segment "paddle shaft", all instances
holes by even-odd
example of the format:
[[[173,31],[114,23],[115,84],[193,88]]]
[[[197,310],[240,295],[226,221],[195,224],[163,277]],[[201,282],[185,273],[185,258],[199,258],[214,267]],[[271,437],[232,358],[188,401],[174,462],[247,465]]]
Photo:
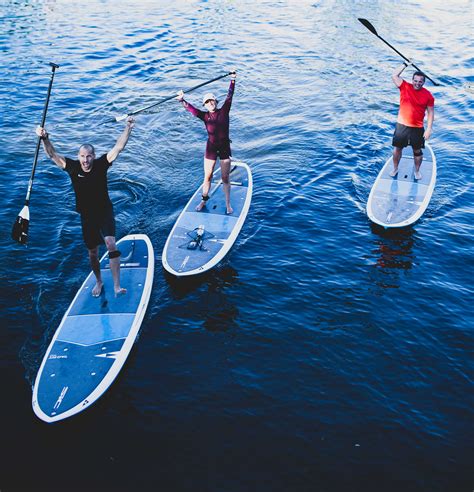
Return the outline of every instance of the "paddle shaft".
[[[29,182],[25,202],[25,206],[28,206],[30,199],[31,192],[38,158],[41,141],[41,137],[38,137],[36,148],[35,152],[33,165]],[[41,123],[41,127],[44,127],[45,122],[51,93],[55,72],[56,69],[60,66],[51,62],[50,63],[49,63],[52,68],[52,71],[48,89],[47,97],[43,111]]]
[[[136,115],[162,104],[172,99],[176,98],[176,93],[146,107],[140,109],[118,117],[117,117],[112,120],[118,122],[127,118],[127,117]],[[232,74],[234,72],[229,72],[225,74],[205,82],[204,82],[182,92],[184,93],[188,93],[209,84],[226,77]]]
[[[358,20],[371,32],[381,40],[405,60],[409,62],[410,60],[399,51],[387,41],[379,35],[373,25],[369,21],[365,19],[359,18]],[[431,81],[435,86],[439,86],[439,83],[436,82],[427,75],[418,67],[412,63],[412,66],[417,70],[424,73],[425,77]]]

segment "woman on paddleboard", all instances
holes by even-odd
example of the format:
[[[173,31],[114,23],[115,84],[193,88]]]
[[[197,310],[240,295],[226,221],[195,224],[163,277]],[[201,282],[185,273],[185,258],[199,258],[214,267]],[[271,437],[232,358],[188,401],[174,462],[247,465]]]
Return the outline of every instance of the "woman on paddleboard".
[[[125,128],[115,145],[110,151],[96,159],[94,147],[89,144],[85,144],[80,147],[76,161],[58,154],[55,150],[50,140],[49,135],[45,128],[37,127],[36,132],[37,136],[41,137],[46,154],[58,167],[69,174],[76,198],[76,210],[81,216],[83,238],[87,248],[91,267],[96,279],[96,285],[91,292],[94,297],[99,297],[102,291],[103,285],[98,254],[100,245],[105,243],[109,254],[110,264],[113,279],[115,295],[125,294],[127,290],[120,286],[120,251],[116,249],[115,234],[115,221],[113,207],[108,194],[107,179],[107,170],[126,146],[135,121],[132,117],[129,117]]]
[[[184,100],[184,95],[183,91],[178,92],[177,99],[183,104],[184,108],[203,121],[206,127],[208,134],[208,138],[204,158],[204,179],[202,189],[202,200],[196,208],[197,211],[201,211],[205,207],[208,200],[212,177],[217,158],[220,160],[222,182],[224,190],[226,203],[226,210],[227,214],[232,214],[233,210],[230,203],[230,185],[229,178],[231,162],[231,153],[229,133],[229,116],[235,85],[235,80],[237,75],[234,70],[231,74],[231,80],[226,100],[220,109],[217,108],[217,100],[214,94],[208,92],[203,98],[203,104],[207,111],[203,111],[198,109],[188,102]]]

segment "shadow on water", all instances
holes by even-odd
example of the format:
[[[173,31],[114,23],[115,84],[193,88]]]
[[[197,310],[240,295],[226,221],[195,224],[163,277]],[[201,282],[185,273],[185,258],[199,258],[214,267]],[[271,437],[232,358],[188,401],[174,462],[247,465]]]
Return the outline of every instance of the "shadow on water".
[[[198,313],[203,328],[211,332],[226,331],[236,326],[236,322],[239,312],[228,290],[238,285],[238,273],[234,268],[228,265],[224,265],[199,275],[187,277],[176,277],[163,270],[163,274],[175,301],[180,301],[178,309],[182,320],[185,325],[187,313]],[[198,305],[190,307],[194,303]]]
[[[197,275],[182,277],[176,277],[163,269],[163,274],[174,298],[178,299],[182,299],[205,284],[208,286],[208,292],[219,292],[224,288],[235,284],[238,280],[238,274],[236,270],[229,265],[223,265],[207,272]]]

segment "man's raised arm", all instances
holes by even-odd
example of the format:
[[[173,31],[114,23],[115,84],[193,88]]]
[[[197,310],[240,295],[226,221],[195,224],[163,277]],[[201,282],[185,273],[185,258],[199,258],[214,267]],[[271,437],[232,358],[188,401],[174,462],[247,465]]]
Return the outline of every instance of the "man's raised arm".
[[[43,146],[46,153],[50,159],[52,159],[55,164],[62,169],[65,169],[66,165],[66,161],[64,156],[60,155],[55,151],[54,147],[49,139],[49,135],[45,128],[38,126],[36,129],[36,135],[42,139]]]
[[[120,153],[125,147],[127,143],[133,127],[135,122],[134,118],[130,116],[127,120],[127,125],[118,139],[115,145],[107,154],[107,159],[110,164],[117,158]]]

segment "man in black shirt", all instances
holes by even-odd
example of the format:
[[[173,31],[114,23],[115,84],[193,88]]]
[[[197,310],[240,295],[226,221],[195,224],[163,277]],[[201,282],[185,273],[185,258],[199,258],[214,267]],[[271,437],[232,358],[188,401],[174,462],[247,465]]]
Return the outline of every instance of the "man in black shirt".
[[[108,194],[107,179],[107,170],[125,147],[135,122],[133,118],[129,117],[125,128],[115,145],[109,152],[96,159],[94,147],[89,144],[85,144],[80,147],[77,161],[58,154],[49,139],[49,135],[45,128],[37,127],[36,133],[42,140],[45,152],[59,168],[64,169],[69,175],[76,195],[76,209],[80,214],[84,241],[88,249],[90,263],[96,279],[96,284],[91,294],[96,297],[100,296],[103,286],[101,275],[99,257],[99,246],[105,243],[109,253],[110,265],[113,278],[115,295],[125,294],[127,290],[120,286],[120,252],[116,249],[115,234],[115,221],[113,207]]]

